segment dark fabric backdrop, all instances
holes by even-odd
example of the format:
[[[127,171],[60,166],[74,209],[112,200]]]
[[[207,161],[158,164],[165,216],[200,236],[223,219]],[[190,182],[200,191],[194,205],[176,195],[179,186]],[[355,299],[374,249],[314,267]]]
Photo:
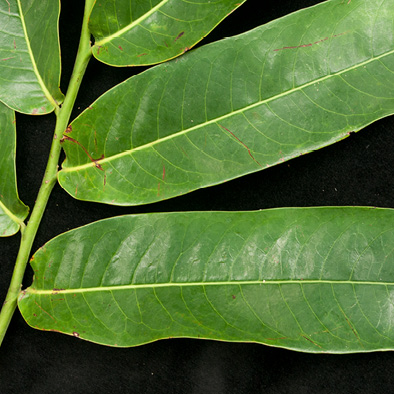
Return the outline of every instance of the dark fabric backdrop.
[[[230,343],[185,339],[165,340],[135,348],[117,349],[101,346],[56,333],[42,332],[30,328],[16,311],[0,352],[0,393],[117,393],[121,392],[142,393],[296,393],[372,393],[393,392],[394,386],[393,370],[394,352],[345,355],[312,355],[254,344]],[[344,205],[394,207],[393,137],[394,121],[392,117],[379,121],[337,144],[266,170],[217,186],[164,202],[141,207],[120,208],[82,202],[73,199],[57,185],[54,190],[33,248],[35,250],[55,235],[99,219],[121,214],[158,211],[217,210],[255,210],[274,207]],[[39,117],[17,115],[18,144],[17,161],[20,198],[32,208],[46,163],[54,125],[54,115]],[[301,8],[317,4],[318,0],[249,0],[221,24],[203,43],[240,33]],[[73,117],[85,108],[103,92],[142,69],[108,67],[92,59],[78,97]],[[63,64],[62,91],[66,90],[76,52],[83,7],[82,0],[63,0],[60,26]],[[0,296],[3,301],[18,248],[19,235],[0,241]],[[28,286],[32,279],[32,271],[28,268],[23,286]]]

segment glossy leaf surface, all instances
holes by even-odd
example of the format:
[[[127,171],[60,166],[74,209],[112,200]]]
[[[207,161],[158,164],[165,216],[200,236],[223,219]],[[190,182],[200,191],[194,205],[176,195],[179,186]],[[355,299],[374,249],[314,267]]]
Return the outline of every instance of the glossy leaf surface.
[[[387,209],[359,208],[321,208],[291,209],[287,208],[253,212],[166,213],[118,217],[97,222],[61,235],[43,246],[31,260],[35,275],[34,284],[20,295],[19,306],[23,316],[31,326],[42,329],[59,331],[95,342],[116,346],[133,346],[168,337],[188,337],[216,339],[230,341],[250,341],[310,352],[361,352],[394,348],[393,310],[394,274],[394,211]]]
[[[144,204],[176,196],[260,170],[336,142],[376,120],[394,112],[394,0],[351,1],[334,0],[300,11],[239,36],[224,40],[193,51],[174,61],[155,67],[124,82],[106,93],[72,123],[72,132],[67,135],[63,144],[67,157],[59,176],[60,185],[78,199],[125,205]]]
[[[64,99],[59,89],[60,77],[60,56],[58,32],[58,21],[60,8],[58,0],[5,0],[0,2],[0,100],[16,111],[29,114],[42,114],[50,112]]]
[[[93,50],[94,56],[99,60],[110,65],[118,66],[155,64],[178,56],[188,50],[203,38],[222,20],[231,12],[242,4],[245,0],[192,1],[180,0],[143,0],[138,2],[130,0],[102,0],[95,3],[90,19],[90,29],[96,40]]]
[[[27,217],[28,209],[20,200],[18,196],[16,181],[15,159],[16,139],[15,118],[14,111],[0,103],[0,193],[0,236],[9,236],[14,234],[20,229],[20,224]]]

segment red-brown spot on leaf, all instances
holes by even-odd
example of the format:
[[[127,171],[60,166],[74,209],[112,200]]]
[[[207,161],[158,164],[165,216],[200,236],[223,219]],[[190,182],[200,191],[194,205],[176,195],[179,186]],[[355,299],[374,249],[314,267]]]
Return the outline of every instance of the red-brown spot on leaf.
[[[174,40],[174,42],[175,42],[181,38],[184,34],[186,32],[183,31],[181,32],[180,32]]]
[[[240,143],[246,148],[248,152],[250,157],[261,167],[262,167],[260,163],[255,159],[251,152],[251,151],[247,145],[238,138],[235,134],[225,127],[219,124],[218,124],[220,127],[227,131]]]
[[[51,319],[55,321],[56,324],[57,322],[54,318],[53,316],[52,316],[46,311],[35,301],[34,302],[42,311],[43,312],[48,315]]]
[[[350,32],[348,31],[345,32],[333,35],[330,37],[326,37],[312,43],[308,43],[294,46],[285,46],[281,48],[274,49],[274,51],[280,51],[290,49],[296,49],[301,48],[310,47],[328,40],[331,38],[335,38],[346,34]]]
[[[80,146],[84,151],[89,158],[95,165],[95,167],[102,171],[104,171],[104,170],[100,164],[97,162],[105,157],[104,156],[103,154],[99,159],[94,159],[89,153],[85,147],[78,141],[66,135],[64,135],[61,141],[62,142],[66,141],[70,141]]]

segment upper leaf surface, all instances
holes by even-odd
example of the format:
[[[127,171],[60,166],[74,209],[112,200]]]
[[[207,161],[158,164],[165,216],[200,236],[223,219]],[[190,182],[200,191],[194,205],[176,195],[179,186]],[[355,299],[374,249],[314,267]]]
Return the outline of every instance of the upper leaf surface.
[[[394,112],[394,0],[346,1],[334,0],[290,15],[244,34],[200,48],[174,61],[157,66],[124,82],[106,93],[72,123],[72,132],[65,137],[64,146],[67,158],[59,175],[60,184],[75,198],[115,204],[142,204],[172,197],[260,170],[336,142],[376,120]]]
[[[15,160],[16,138],[15,120],[14,111],[0,103],[0,193],[0,236],[9,236],[14,234],[19,230],[21,222],[27,217],[28,209],[20,200],[18,196],[16,181]]]
[[[44,114],[50,112],[63,100],[63,96],[59,89],[60,75],[60,54],[58,32],[59,0],[8,0],[10,1],[0,1],[0,100],[16,111],[29,114]]]
[[[93,50],[93,55],[99,60],[108,64],[118,66],[155,64],[175,57],[188,50],[203,38],[222,20],[231,12],[242,4],[246,0],[219,0],[213,1],[199,0],[195,1],[177,0],[143,0],[139,1],[125,0],[102,0],[96,2],[92,11],[89,24],[90,29],[96,40]]]
[[[394,349],[393,310],[394,278],[394,211],[387,209],[357,208],[312,208],[308,209],[279,209],[255,212],[223,212],[154,214],[119,217],[98,222],[66,233],[49,242],[35,254],[31,262],[35,273],[34,284],[20,295],[19,306],[23,316],[31,326],[41,329],[59,331],[92,341],[113,346],[133,346],[168,337],[195,337],[234,341],[251,341],[303,351],[344,353]]]

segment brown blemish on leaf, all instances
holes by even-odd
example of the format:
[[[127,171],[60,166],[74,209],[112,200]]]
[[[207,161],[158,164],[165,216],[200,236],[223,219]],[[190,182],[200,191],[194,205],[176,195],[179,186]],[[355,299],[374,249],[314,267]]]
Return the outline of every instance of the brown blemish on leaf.
[[[331,38],[335,38],[346,34],[350,32],[348,31],[344,32],[339,34],[333,35],[330,37],[326,37],[317,41],[313,42],[314,43],[303,44],[296,46],[286,46],[281,48],[275,49],[273,50],[276,51],[280,51],[288,49],[295,49],[309,47],[319,44],[330,39]]]
[[[21,301],[25,296],[26,295],[26,291],[24,289],[22,292],[21,290],[21,294],[22,294],[20,298]],[[8,301],[4,301],[3,305],[5,305],[7,302]]]
[[[64,133],[71,133],[72,131],[72,127],[70,124],[66,129]]]
[[[250,157],[261,167],[262,167],[260,163],[255,159],[247,145],[238,138],[235,134],[225,127],[219,124],[218,124],[219,126],[228,132],[239,142],[246,148],[248,152]]]
[[[8,6],[8,12],[10,15],[10,4],[8,0],[4,0],[7,2]]]
[[[74,337],[78,337],[79,339],[80,335],[78,332],[74,331],[73,334]]]
[[[11,57],[1,59],[1,61],[5,61],[15,58],[15,56]]]
[[[323,348],[311,339],[304,335],[301,335],[302,337],[310,342],[314,345],[320,348]]]
[[[185,33],[183,30],[182,32],[180,32],[174,40],[174,42],[175,42],[181,38]]]
[[[188,157],[187,153],[185,151],[181,146],[180,148],[181,150],[186,157]]]
[[[52,317],[54,316],[52,316],[46,311],[35,301],[34,301],[37,306],[46,314],[53,320],[55,321],[56,324],[58,322]]]
[[[123,51],[122,45],[121,47],[119,44],[118,48],[122,51]]]
[[[163,169],[162,178],[164,181],[166,173],[165,167],[163,164]]]
[[[148,53],[143,53],[136,56],[139,57],[146,56],[147,54]]]
[[[45,330],[44,328],[44,331],[49,331],[53,332],[62,333],[61,331],[55,329],[51,329]]]
[[[94,131],[94,142],[96,153],[98,153],[98,149],[97,138],[97,134],[95,129]]]
[[[104,171],[104,170],[100,164],[97,162],[105,157],[104,156],[103,154],[99,159],[94,159],[89,153],[85,147],[79,142],[71,137],[64,135],[61,141],[62,142],[67,141],[65,140],[75,143],[81,147],[89,158],[95,165],[95,167],[102,171]]]
[[[342,313],[345,319],[352,331],[355,336],[362,347],[364,348],[364,347],[359,337],[349,320],[343,311],[341,310]]]

